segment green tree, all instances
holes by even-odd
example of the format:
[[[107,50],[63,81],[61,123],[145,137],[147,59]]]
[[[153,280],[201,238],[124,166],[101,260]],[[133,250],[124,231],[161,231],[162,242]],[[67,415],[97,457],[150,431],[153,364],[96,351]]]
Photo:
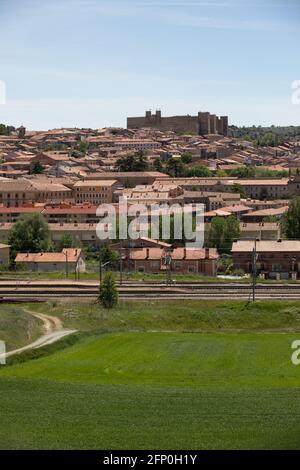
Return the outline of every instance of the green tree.
[[[7,126],[3,124],[0,124],[0,135],[9,135],[16,130],[14,126]]]
[[[253,166],[241,166],[241,167],[230,171],[230,176],[241,178],[251,178],[255,177],[255,167]]]
[[[11,246],[12,255],[14,258],[17,252],[34,252],[47,251],[51,249],[50,234],[48,224],[42,215],[38,213],[31,214],[27,214],[19,217],[9,234],[9,243]]]
[[[170,176],[177,177],[179,177],[183,175],[184,171],[184,166],[181,160],[182,159],[178,159],[170,158],[167,162],[166,168],[167,172]]]
[[[100,252],[101,260],[102,264],[109,263],[109,268],[112,269],[117,269],[119,265],[120,260],[119,253],[116,251],[111,249],[107,246],[104,246],[100,248]]]
[[[222,169],[218,169],[216,173],[216,176],[219,177],[228,177],[228,175],[226,171]]]
[[[136,171],[146,171],[148,167],[148,164],[142,151],[138,151],[135,155],[131,155],[119,158],[117,161],[117,165],[119,169],[119,171],[125,172]]]
[[[62,235],[60,242],[60,248],[61,250],[65,248],[70,248],[74,247],[74,241],[72,237],[69,233],[66,233]]]
[[[208,177],[212,176],[212,173],[210,169],[206,166],[202,165],[196,165],[191,168],[187,169],[185,172],[185,176],[190,177]]]
[[[246,194],[243,187],[241,187],[243,186],[237,183],[234,183],[233,187],[232,188],[232,192],[237,193],[239,193],[242,198],[246,198]]]
[[[104,276],[103,282],[100,286],[99,291],[98,301],[102,304],[102,306],[108,309],[109,309],[117,305],[118,301],[118,294],[116,286],[115,279],[114,275],[110,272],[106,272]]]
[[[212,219],[210,227],[207,232],[208,246],[217,248],[218,252],[222,254],[225,253],[230,253],[234,239],[239,238],[240,234],[240,227],[238,219],[232,215],[228,217],[215,217]]]
[[[161,171],[162,169],[162,165],[161,161],[159,157],[155,158],[155,159],[153,163],[153,166],[156,171]]]
[[[283,219],[283,229],[287,238],[290,239],[300,239],[300,197],[295,197],[290,201],[288,210],[285,215]]]
[[[89,146],[89,142],[87,142],[83,140],[81,142],[80,140],[79,147],[79,151],[83,153],[84,154],[86,154],[88,150]]]
[[[184,164],[186,164],[191,163],[192,159],[192,154],[188,152],[183,152],[181,156],[181,159]]]
[[[39,162],[35,162],[33,165],[32,169],[30,170],[30,174],[39,174],[43,173],[44,169],[44,168]]]

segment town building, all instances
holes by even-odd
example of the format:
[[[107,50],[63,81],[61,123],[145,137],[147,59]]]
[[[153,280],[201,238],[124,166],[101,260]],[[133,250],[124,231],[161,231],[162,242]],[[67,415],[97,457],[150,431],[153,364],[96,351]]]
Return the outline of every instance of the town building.
[[[109,172],[93,173],[89,173],[85,179],[92,180],[115,180],[122,185],[126,187],[133,187],[137,185],[150,185],[154,183],[156,179],[165,177],[168,178],[168,176],[163,173],[154,171],[149,171],[145,172],[141,171],[142,172]]]
[[[280,223],[276,222],[267,222],[251,223],[242,222],[240,225],[240,240],[253,240],[257,239],[262,240],[276,240],[280,239],[281,235],[281,227]]]
[[[85,263],[83,253],[80,248],[66,248],[59,252],[24,253],[18,253],[15,259],[16,265],[22,267],[27,271],[40,272],[65,272],[66,274],[71,273],[80,273],[85,272]]]
[[[252,273],[253,267],[254,255],[256,260],[256,268],[258,276],[263,278],[278,279],[298,279],[300,272],[300,240],[285,240],[280,239],[276,240],[238,240],[233,243],[232,248],[233,265],[234,269],[240,269],[247,273]]]
[[[0,243],[0,266],[9,266],[10,262],[10,245]]]
[[[216,249],[212,248],[195,249],[193,248],[181,248],[181,247],[170,249],[166,247],[157,246],[159,247],[149,247],[129,248],[122,250],[122,260],[125,271],[157,274],[166,273],[167,268],[166,263],[166,255],[170,256],[170,274],[195,274],[211,276],[215,276],[217,271],[217,261],[219,257]]]
[[[89,203],[94,205],[98,205],[113,202],[113,197],[114,191],[118,188],[119,184],[116,180],[106,180],[86,180],[75,183],[74,187],[75,197],[76,204]]]

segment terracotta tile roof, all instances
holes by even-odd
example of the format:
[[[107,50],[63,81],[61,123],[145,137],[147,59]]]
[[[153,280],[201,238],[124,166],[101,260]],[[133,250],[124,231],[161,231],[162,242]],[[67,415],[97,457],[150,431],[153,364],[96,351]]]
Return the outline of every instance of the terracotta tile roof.
[[[90,205],[84,204],[82,205],[76,205],[64,207],[56,207],[46,206],[43,211],[43,214],[45,215],[58,214],[56,215],[63,214],[92,214],[96,215],[96,213],[98,206],[96,205]]]
[[[260,185],[258,186],[264,185],[271,186],[278,185],[276,186],[281,185],[285,186],[289,183],[289,178],[275,179],[269,178],[271,179],[258,179],[252,178],[254,179],[239,179],[237,183],[243,186],[248,186],[252,185],[255,186]]]
[[[266,231],[274,230],[278,231],[280,227],[280,224],[276,222],[258,222],[260,223],[252,222],[248,222],[250,223],[242,222],[244,223],[240,223],[240,230],[241,232],[246,231],[253,231],[257,230]]]
[[[96,179],[98,180],[89,180],[79,181],[74,184],[74,187],[89,187],[100,186],[98,187],[107,186],[111,186],[116,183],[118,183],[118,181],[116,180],[100,180]]]
[[[130,250],[130,258],[134,260],[160,260],[165,256],[166,252],[163,248],[135,248]],[[171,252],[171,256],[172,260],[196,260],[205,259],[206,256],[205,249],[183,248],[174,248]],[[215,248],[209,248],[209,259],[218,259],[219,256]]]
[[[280,240],[276,241],[266,240],[261,240],[256,242],[256,249],[258,253],[261,252],[300,252],[300,240]],[[254,241],[239,240],[233,243],[232,248],[232,253],[247,252],[252,252],[254,247]]]
[[[27,206],[16,207],[12,207],[0,206],[0,214],[10,214],[29,213],[42,212],[44,208],[44,206],[31,206],[25,207]]]
[[[18,253],[15,259],[15,262],[20,263],[66,263],[66,261],[71,262],[77,262],[81,254],[81,248],[67,248],[58,253],[47,252],[35,253]]]
[[[274,215],[274,216],[283,214],[288,211],[288,206],[282,206],[284,207],[274,208],[264,209],[251,212],[249,212],[246,214],[245,215],[246,217],[251,216],[257,216],[261,217],[270,216]]]

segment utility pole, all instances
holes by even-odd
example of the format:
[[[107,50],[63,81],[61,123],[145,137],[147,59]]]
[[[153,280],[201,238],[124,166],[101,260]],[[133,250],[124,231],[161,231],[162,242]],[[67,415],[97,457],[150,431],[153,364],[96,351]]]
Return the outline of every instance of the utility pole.
[[[166,274],[166,285],[172,284],[171,283],[171,260],[172,262],[171,252],[169,249],[166,253],[165,258]]]
[[[256,246],[257,239],[255,238],[254,242],[254,246],[252,254],[252,299],[254,303],[256,296],[256,286],[257,268],[256,262],[257,260],[257,244]]]
[[[68,279],[68,257],[67,248],[65,253],[66,261],[66,276]]]
[[[99,276],[100,286],[102,282],[102,255],[101,248],[100,246],[99,253]]]

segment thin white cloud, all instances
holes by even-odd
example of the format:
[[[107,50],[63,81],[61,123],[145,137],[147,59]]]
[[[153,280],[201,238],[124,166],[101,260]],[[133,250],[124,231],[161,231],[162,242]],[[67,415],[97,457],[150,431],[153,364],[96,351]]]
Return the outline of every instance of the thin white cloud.
[[[272,20],[248,19],[247,12],[247,4],[225,2],[172,2],[155,1],[143,2],[125,1],[121,3],[117,2],[110,2],[99,0],[72,0],[69,2],[52,2],[46,8],[70,11],[70,15],[74,9],[81,9],[83,14],[97,14],[103,17],[133,17],[145,19],[148,21],[157,21],[169,24],[185,27],[205,29],[260,31],[294,32],[299,30],[295,26],[289,23]],[[205,11],[209,7],[222,7],[235,8],[236,6],[245,7],[245,18],[240,18],[228,19],[221,16],[208,16],[199,14],[193,14],[182,11],[182,7],[205,7]],[[249,3],[249,7],[255,4]],[[176,7],[181,8],[176,11]]]
[[[239,19],[230,20],[217,17],[209,17],[197,15],[193,15],[182,13],[184,12],[159,10],[157,18],[166,22],[180,26],[207,29],[239,30],[258,31],[274,31],[289,32],[296,31],[296,28],[289,24],[283,24],[271,21]]]

